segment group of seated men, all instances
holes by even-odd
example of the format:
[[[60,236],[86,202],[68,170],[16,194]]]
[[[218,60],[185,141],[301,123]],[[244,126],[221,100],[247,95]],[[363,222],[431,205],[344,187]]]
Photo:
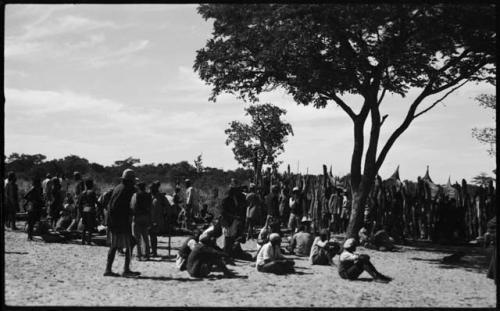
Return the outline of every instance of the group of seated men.
[[[191,277],[202,278],[216,271],[222,272],[226,276],[231,276],[235,274],[225,266],[229,264],[234,266],[234,259],[239,259],[251,261],[255,261],[255,267],[258,272],[281,275],[295,272],[295,263],[293,259],[285,257],[283,253],[303,257],[308,257],[311,265],[328,265],[335,266],[333,258],[340,253],[338,270],[340,277],[344,279],[356,279],[364,271],[371,275],[375,281],[385,283],[391,281],[391,278],[384,275],[376,270],[367,254],[356,254],[356,240],[352,238],[347,239],[342,248],[338,241],[329,239],[329,230],[322,230],[318,236],[314,238],[310,232],[310,219],[304,218],[301,223],[300,230],[291,237],[287,251],[281,248],[282,239],[279,233],[272,232],[268,220],[261,230],[257,242],[259,248],[255,257],[253,257],[241,249],[241,245],[236,240],[228,253],[217,245],[216,241],[222,234],[222,227],[216,222],[209,227],[202,233],[196,232],[185,240],[181,246],[177,255],[176,266],[181,271],[187,271]]]

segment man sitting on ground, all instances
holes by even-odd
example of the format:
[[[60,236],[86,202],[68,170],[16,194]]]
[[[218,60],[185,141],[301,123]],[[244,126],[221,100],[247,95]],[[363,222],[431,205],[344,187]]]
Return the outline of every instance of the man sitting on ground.
[[[298,256],[304,257],[310,255],[311,249],[313,242],[313,236],[309,232],[310,225],[310,221],[307,217],[303,217],[300,228],[299,227],[299,232],[295,233],[292,238],[290,242],[289,248],[290,254],[294,254]]]
[[[197,231],[195,231],[193,235],[194,236],[189,236],[182,244],[179,249],[176,260],[176,267],[181,271],[182,271],[186,270],[187,260],[191,252],[198,243],[201,232]]]
[[[373,249],[381,251],[394,251],[398,249],[394,244],[394,239],[388,235],[386,231],[382,229],[377,230],[373,236],[369,236],[367,231],[364,227],[360,229],[359,234],[360,240],[360,244],[366,248]]]
[[[257,256],[256,265],[257,271],[261,272],[274,273],[280,275],[294,272],[294,261],[286,258],[282,255],[280,247],[281,241],[280,235],[276,233],[272,233],[269,237],[269,242],[264,245],[260,250]]]
[[[362,272],[365,271],[373,277],[374,281],[379,282],[386,283],[392,280],[392,278],[386,276],[377,271],[376,269],[370,261],[370,257],[365,254],[355,254],[356,246],[356,239],[350,238],[345,241],[344,245],[344,249],[340,256],[339,274],[341,278],[346,279],[352,280],[357,279]]]
[[[310,263],[313,265],[334,265],[333,260],[334,256],[340,251],[340,246],[338,242],[328,240],[329,233],[327,229],[320,230],[320,235],[317,237],[315,239],[312,246],[310,256]]]
[[[186,268],[190,276],[198,278],[202,278],[208,276],[213,271],[222,271],[225,276],[230,276],[235,275],[225,265],[223,259],[229,257],[227,254],[213,247],[216,238],[213,233],[215,231],[211,231],[203,238],[200,237],[200,243],[195,244],[189,255],[187,261]]]

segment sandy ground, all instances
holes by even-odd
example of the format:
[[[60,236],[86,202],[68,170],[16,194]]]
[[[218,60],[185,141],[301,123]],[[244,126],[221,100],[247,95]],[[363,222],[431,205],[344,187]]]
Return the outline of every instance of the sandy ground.
[[[229,280],[216,272],[212,278],[201,280],[190,278],[188,273],[175,270],[175,254],[184,237],[172,237],[172,257],[168,256],[168,237],[159,237],[159,258],[146,262],[132,261],[132,269],[143,273],[139,278],[103,277],[108,247],[84,246],[74,243],[60,244],[43,242],[40,238],[32,242],[26,241],[26,233],[6,230],[5,235],[5,304],[12,306],[208,306],[327,307],[496,307],[496,289],[494,281],[486,278],[488,252],[480,248],[465,248],[467,254],[459,265],[444,265],[438,262],[442,257],[450,254],[458,248],[414,247],[403,247],[400,252],[386,253],[360,248],[357,251],[369,254],[379,271],[394,278],[388,285],[372,282],[370,276],[364,272],[358,281],[348,281],[340,279],[336,267],[320,266],[311,266],[306,259],[293,256],[296,260],[297,274],[278,276],[256,272],[253,263],[237,261],[235,266],[228,266],[239,275]],[[118,255],[112,268],[116,272],[121,272],[124,258]],[[257,243],[249,241],[242,247],[255,253]]]

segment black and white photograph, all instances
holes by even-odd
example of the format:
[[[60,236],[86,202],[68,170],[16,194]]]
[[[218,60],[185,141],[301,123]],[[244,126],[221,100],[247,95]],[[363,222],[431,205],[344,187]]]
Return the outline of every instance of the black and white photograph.
[[[4,190],[2,194],[4,307],[70,307],[279,308],[497,308],[497,274],[496,15],[496,2],[426,2],[214,3],[4,3],[3,168]]]

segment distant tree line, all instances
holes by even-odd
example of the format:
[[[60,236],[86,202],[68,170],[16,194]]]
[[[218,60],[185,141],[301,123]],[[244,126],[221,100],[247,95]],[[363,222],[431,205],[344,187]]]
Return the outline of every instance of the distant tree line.
[[[115,161],[113,165],[107,166],[91,162],[84,158],[76,155],[70,155],[60,159],[47,160],[47,156],[40,154],[25,154],[13,153],[5,159],[5,172],[14,171],[19,179],[30,180],[37,177],[43,180],[48,172],[53,176],[65,176],[67,179],[72,177],[73,172],[78,171],[85,177],[92,177],[97,183],[113,184],[118,182],[124,169],[129,168],[133,168],[138,178],[147,183],[153,182],[155,180],[172,184],[182,183],[184,179],[189,178],[200,188],[212,188],[209,186],[222,186],[229,185],[232,178],[241,181],[245,181],[253,178],[253,171],[241,168],[226,171],[221,169],[209,167],[203,167],[202,162],[201,155],[195,160],[193,165],[187,161],[183,161],[176,163],[140,164],[140,159],[130,157],[126,159]]]

